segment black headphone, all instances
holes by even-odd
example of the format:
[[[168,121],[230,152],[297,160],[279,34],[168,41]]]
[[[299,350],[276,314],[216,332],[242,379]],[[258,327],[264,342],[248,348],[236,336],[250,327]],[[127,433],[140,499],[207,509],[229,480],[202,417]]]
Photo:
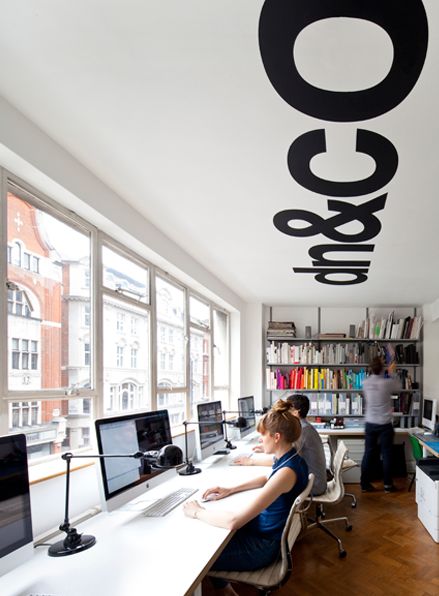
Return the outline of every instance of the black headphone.
[[[181,449],[177,445],[169,444],[161,448],[157,457],[155,465],[162,468],[168,468],[175,467],[183,463],[183,454]]]

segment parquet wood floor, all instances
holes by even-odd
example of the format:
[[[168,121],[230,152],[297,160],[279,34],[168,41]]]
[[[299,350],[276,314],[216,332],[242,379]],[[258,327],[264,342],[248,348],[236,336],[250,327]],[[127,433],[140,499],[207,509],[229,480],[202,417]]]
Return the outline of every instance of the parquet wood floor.
[[[347,497],[339,505],[327,508],[327,517],[334,517],[343,512],[348,515],[353,526],[352,532],[345,532],[342,522],[329,525],[342,539],[347,555],[345,559],[340,559],[336,542],[318,529],[309,530],[293,547],[293,571],[289,581],[275,594],[284,596],[439,596],[439,544],[435,543],[418,519],[414,487],[408,492],[406,479],[396,480],[398,492],[386,494],[381,490],[373,493],[361,493],[359,485],[346,485],[346,490],[357,495],[358,505],[355,510],[350,507],[351,500]],[[236,584],[234,588],[240,596],[254,596],[257,591],[247,586]],[[203,596],[212,596],[214,593],[207,578],[203,584]]]

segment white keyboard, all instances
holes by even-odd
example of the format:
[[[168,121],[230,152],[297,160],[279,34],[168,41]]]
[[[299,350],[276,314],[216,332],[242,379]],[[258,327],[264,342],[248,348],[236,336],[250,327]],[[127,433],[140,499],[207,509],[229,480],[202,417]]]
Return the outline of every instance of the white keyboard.
[[[147,517],[161,517],[167,515],[172,510],[192,495],[197,492],[198,489],[188,488],[181,488],[158,500],[144,511],[143,515]]]

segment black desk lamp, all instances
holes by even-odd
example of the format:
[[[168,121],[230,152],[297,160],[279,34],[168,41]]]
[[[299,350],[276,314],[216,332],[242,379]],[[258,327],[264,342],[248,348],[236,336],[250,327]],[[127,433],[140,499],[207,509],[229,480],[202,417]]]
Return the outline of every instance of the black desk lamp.
[[[237,445],[233,445],[227,436],[227,425],[231,425],[237,428],[246,428],[247,424],[246,418],[242,415],[245,413],[250,414],[264,414],[268,412],[268,408],[264,408],[261,410],[249,410],[245,412],[239,411],[223,411],[223,421],[225,432],[226,448],[231,449],[235,449]],[[229,421],[226,420],[225,415],[227,414],[240,414],[237,419]]]
[[[188,475],[192,475],[196,474],[201,473],[201,469],[194,466],[193,461],[189,460],[188,453],[188,443],[187,426],[190,424],[195,424],[199,425],[200,423],[197,421],[183,421],[185,437],[185,460],[186,468],[179,470],[178,474],[183,476]]]
[[[230,440],[227,435],[227,425],[235,426],[233,427],[238,428],[245,428],[247,425],[246,419],[242,416],[240,416],[235,420],[226,421],[226,414],[235,413],[241,413],[234,411],[223,411],[223,421],[224,431],[225,447],[228,449],[234,449],[238,446],[232,444]]]
[[[87,549],[93,546],[96,542],[96,538],[91,535],[87,535],[79,534],[75,528],[71,527],[69,519],[69,500],[70,478],[70,466],[72,458],[132,458],[137,459],[149,457],[141,452],[137,452],[133,454],[115,454],[107,455],[103,454],[81,455],[75,455],[68,451],[61,456],[66,462],[66,479],[65,508],[64,521],[59,527],[60,530],[66,533],[66,537],[50,546],[48,552],[49,556],[56,557],[70,555]]]

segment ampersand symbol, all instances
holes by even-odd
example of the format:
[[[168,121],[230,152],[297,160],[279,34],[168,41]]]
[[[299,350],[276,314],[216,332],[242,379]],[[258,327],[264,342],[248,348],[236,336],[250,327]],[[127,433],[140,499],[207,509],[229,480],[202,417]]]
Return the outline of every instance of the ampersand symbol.
[[[377,235],[381,229],[381,221],[373,214],[385,208],[387,193],[357,206],[340,200],[328,200],[328,211],[335,211],[339,214],[326,219],[310,211],[294,209],[278,212],[273,219],[274,226],[281,232],[291,236],[302,237],[313,236],[320,233],[332,240],[343,242],[360,242],[369,240]],[[360,222],[363,226],[363,231],[352,234],[348,234],[337,231],[338,227],[354,221]],[[290,224],[295,221],[304,221],[311,225],[304,227],[296,227]]]

